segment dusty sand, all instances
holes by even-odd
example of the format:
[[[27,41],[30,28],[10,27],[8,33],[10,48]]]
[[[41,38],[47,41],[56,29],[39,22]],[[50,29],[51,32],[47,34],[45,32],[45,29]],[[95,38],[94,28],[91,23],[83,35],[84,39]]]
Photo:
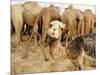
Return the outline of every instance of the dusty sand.
[[[45,72],[49,72],[64,71],[68,71],[75,70],[75,69],[74,65],[70,62],[71,61],[67,59],[63,60],[54,60],[46,61],[44,60],[44,56],[43,56],[41,48],[39,46],[35,47],[33,42],[31,42],[31,44],[29,48],[30,52],[29,53],[29,57],[26,59],[22,59],[23,55],[24,52],[27,46],[26,47],[27,43],[27,39],[26,41],[22,41],[21,44],[16,47],[13,47],[13,44],[11,47],[11,57],[12,61],[11,62],[12,72],[19,73],[30,73]],[[13,36],[11,40],[13,40],[14,37]],[[49,49],[47,48],[49,47],[45,48],[45,49]]]
[[[69,59],[59,60],[54,60],[46,61],[44,60],[44,56],[43,56],[41,48],[38,46],[39,47],[35,47],[33,42],[31,42],[31,44],[29,48],[30,52],[29,53],[29,57],[26,59],[22,59],[23,55],[23,53],[24,53],[27,46],[26,47],[27,39],[26,41],[22,41],[21,44],[16,47],[13,47],[13,43],[11,46],[11,70],[13,75],[16,73],[32,73],[47,72],[51,72],[70,71],[77,70],[76,66],[75,68],[74,66]],[[13,38],[15,37],[12,37],[11,40],[15,40]],[[45,49],[49,49],[47,48],[49,47],[45,48]]]

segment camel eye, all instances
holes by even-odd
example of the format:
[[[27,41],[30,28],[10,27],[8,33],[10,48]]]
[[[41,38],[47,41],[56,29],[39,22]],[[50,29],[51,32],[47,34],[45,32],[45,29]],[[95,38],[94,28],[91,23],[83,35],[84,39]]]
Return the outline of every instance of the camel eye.
[[[61,28],[61,32],[62,31],[65,29]]]
[[[55,28],[54,31],[56,30]]]
[[[51,23],[49,27],[51,28],[53,25]]]

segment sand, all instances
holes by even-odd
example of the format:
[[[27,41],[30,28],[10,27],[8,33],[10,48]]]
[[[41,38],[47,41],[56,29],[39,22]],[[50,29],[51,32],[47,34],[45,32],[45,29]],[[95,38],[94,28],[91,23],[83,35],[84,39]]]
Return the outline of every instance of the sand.
[[[28,50],[30,50],[29,52],[29,56],[25,59],[23,59],[23,57],[25,50],[27,47],[27,39],[26,41],[22,41],[19,46],[14,47],[12,43],[11,48],[11,69],[13,73],[31,73],[46,72],[50,72],[65,71],[71,71],[75,70],[75,67],[74,66],[69,59],[59,60],[53,60],[45,61],[44,58],[41,48],[38,46],[34,46],[34,44],[33,39],[30,46]],[[13,36],[11,40],[13,40],[14,37]],[[48,49],[48,47],[44,48],[47,49]]]

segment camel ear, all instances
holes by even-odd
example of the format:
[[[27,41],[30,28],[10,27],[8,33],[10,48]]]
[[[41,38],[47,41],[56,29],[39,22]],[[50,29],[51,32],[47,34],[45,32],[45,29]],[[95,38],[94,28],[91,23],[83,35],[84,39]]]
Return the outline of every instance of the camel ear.
[[[75,7],[73,5],[69,5],[68,8],[69,9],[73,9]]]
[[[65,27],[65,24],[61,23],[60,26],[60,27],[62,31]]]
[[[54,7],[54,5],[52,4],[48,7]]]
[[[56,24],[56,21],[53,21],[49,24],[54,25]]]

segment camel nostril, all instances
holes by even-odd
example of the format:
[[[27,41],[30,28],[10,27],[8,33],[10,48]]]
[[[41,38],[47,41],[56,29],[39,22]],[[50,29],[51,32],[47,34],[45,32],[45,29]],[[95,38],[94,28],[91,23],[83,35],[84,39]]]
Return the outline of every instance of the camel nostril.
[[[54,33],[51,34],[54,35]]]

